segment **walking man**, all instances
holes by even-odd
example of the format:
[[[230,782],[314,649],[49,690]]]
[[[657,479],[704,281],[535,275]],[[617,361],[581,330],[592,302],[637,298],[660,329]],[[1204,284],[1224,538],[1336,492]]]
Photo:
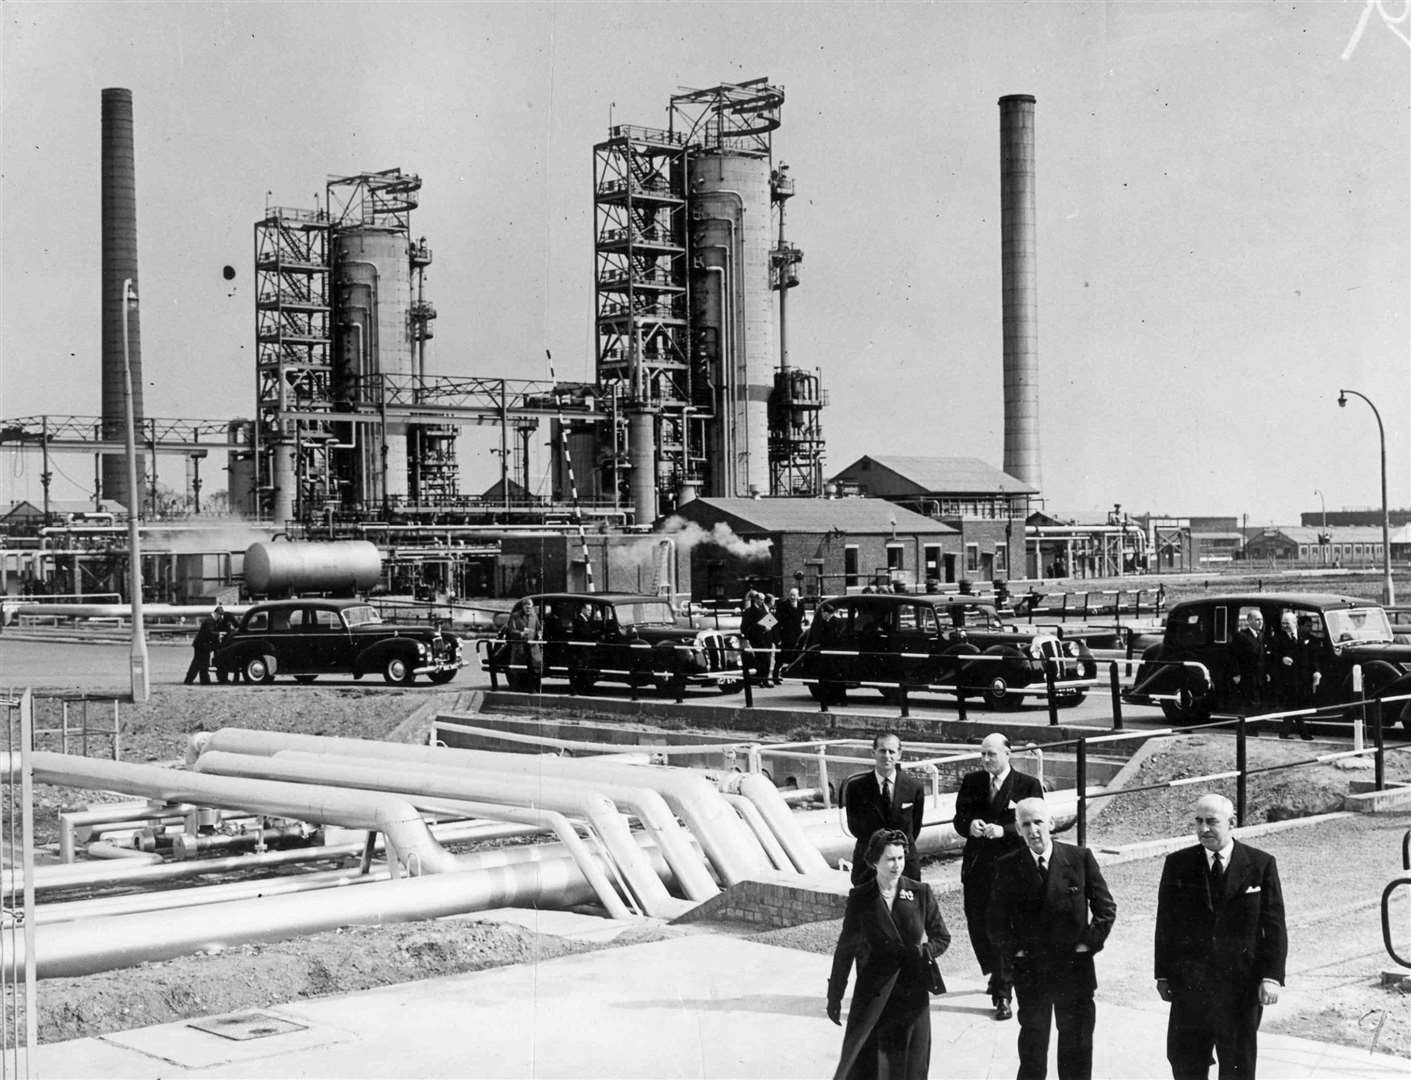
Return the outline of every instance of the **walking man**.
[[[1020,800],[1043,797],[1043,787],[1037,778],[1010,768],[1010,743],[1003,733],[991,733],[979,744],[983,769],[966,774],[957,793],[953,823],[957,834],[966,838],[962,863],[964,909],[972,947],[982,972],[988,976],[988,988],[997,1021],[1011,1019],[1012,975],[1003,957],[991,947],[987,916],[990,903],[990,889],[996,860],[1005,853],[1021,849],[1024,845],[1016,826],[1015,807]]]
[[[1257,1033],[1264,1006],[1276,1004],[1285,976],[1287,941],[1283,900],[1275,857],[1232,839],[1236,816],[1229,798],[1208,793],[1195,804],[1196,844],[1166,857],[1159,888],[1155,935],[1155,975],[1159,996],[1170,1004],[1166,1052],[1175,1080],[1206,1080],[1214,1051],[1221,1080],[1255,1080]]]
[[[906,834],[908,843],[903,875],[916,880],[920,880],[919,859],[914,845],[922,825],[925,802],[925,789],[921,782],[900,767],[901,743],[898,734],[888,732],[875,735],[872,744],[875,769],[850,776],[844,783],[842,799],[849,831],[855,838],[851,875],[854,886],[869,880],[876,874],[865,858],[868,840],[878,829],[896,829]]]
[[[993,946],[1012,966],[1018,1006],[1018,1080],[1045,1080],[1051,1027],[1057,1025],[1057,1069],[1060,1080],[1091,1080],[1096,989],[1094,954],[1102,949],[1115,921],[1116,906],[1095,859],[1088,849],[1053,841],[1051,812],[1043,798],[1024,798],[1017,806],[1017,824],[1025,846],[1000,857],[996,864],[988,921]]]

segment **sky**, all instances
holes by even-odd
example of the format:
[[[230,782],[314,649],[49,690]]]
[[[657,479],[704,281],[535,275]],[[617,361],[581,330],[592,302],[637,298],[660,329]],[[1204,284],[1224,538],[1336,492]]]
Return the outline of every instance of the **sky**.
[[[1036,95],[1040,444],[1046,508],[1070,516],[1120,505],[1131,513],[1244,516],[1250,524],[1297,524],[1299,512],[1380,506],[1377,419],[1360,399],[1337,408],[1339,387],[1366,393],[1385,423],[1390,505],[1411,506],[1411,31],[1400,3],[413,3],[7,3],[0,10],[0,417],[100,412],[100,90],[128,86],[134,95],[145,413],[157,417],[230,418],[254,413],[253,225],[268,205],[312,207],[328,176],[400,167],[424,180],[412,227],[434,250],[425,290],[439,312],[426,368],[441,375],[545,379],[548,348],[563,380],[593,377],[592,149],[613,122],[664,126],[672,93],[764,76],[787,92],[773,151],[795,179],[788,234],[806,256],[789,302],[790,362],[823,374],[828,475],[866,454],[976,457],[1003,465],[998,97]],[[461,429],[462,491],[478,492],[498,478],[490,429]],[[4,448],[0,501],[42,498],[39,457]],[[58,458],[54,498],[85,497],[93,481],[90,456]],[[537,450],[533,480],[547,493],[547,456]],[[162,481],[180,487],[179,467],[164,458]]]

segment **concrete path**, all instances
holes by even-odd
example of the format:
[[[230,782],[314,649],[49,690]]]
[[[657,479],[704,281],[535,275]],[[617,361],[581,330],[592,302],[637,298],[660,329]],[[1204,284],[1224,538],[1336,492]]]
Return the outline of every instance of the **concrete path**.
[[[305,1077],[653,1078],[813,1078],[831,1076],[842,1035],[822,1014],[829,957],[711,934],[693,934],[553,960],[296,1003],[210,1021],[181,1022],[39,1047],[29,1072],[40,1078]],[[952,976],[953,993],[933,1000],[933,1077],[1006,1078],[1014,1076],[1016,1024],[992,1021],[980,981]],[[1163,1056],[1165,1019],[1159,1009],[1119,1007],[1099,1001],[1094,1076],[1141,1078],[1169,1076]],[[1406,1077],[1407,1060],[1267,1033],[1260,1038],[1261,1078]],[[572,932],[568,916],[558,916],[554,926],[537,923],[545,932]]]

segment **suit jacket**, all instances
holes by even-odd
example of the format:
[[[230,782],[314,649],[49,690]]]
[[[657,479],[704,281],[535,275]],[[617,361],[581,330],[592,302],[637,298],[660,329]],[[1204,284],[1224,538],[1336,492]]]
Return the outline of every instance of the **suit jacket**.
[[[1280,629],[1270,638],[1265,662],[1268,681],[1286,703],[1311,701],[1313,696],[1312,674],[1320,668],[1317,647],[1311,638],[1301,635],[1292,638]]]
[[[848,828],[863,850],[874,831],[882,828],[901,829],[914,842],[922,826],[925,802],[925,788],[921,782],[900,766],[894,776],[890,805],[883,804],[875,770],[849,776],[844,789],[843,798]]]
[[[1011,960],[1020,951],[1037,961],[1070,957],[1081,944],[1094,954],[1102,949],[1115,921],[1116,906],[1096,861],[1089,849],[1054,841],[1046,879],[1040,875],[1028,848],[1006,853],[996,862],[988,914],[988,930],[995,947]]]
[[[990,796],[990,774],[983,770],[969,773],[963,779],[956,797],[956,812],[952,822],[958,834],[965,838],[962,866],[962,879],[969,879],[975,873],[987,874],[999,857],[1007,852],[1022,849],[1025,845],[1017,830],[1014,806],[1024,798],[1044,796],[1042,785],[1037,778],[1011,768],[995,799]],[[977,819],[1004,827],[1004,837],[994,840],[972,837],[970,831],[971,824]]]
[[[929,1010],[929,975],[927,957],[939,957],[949,946],[950,936],[929,886],[904,875],[899,880],[897,896],[890,910],[883,903],[875,878],[853,888],[849,895],[828,983],[828,1005],[841,1005],[851,968],[856,964],[857,976],[836,1077],[846,1077],[877,1026],[896,1027],[913,1023]]]
[[[1159,887],[1155,937],[1155,978],[1169,980],[1175,990],[1232,990],[1241,994],[1254,994],[1261,979],[1284,980],[1287,945],[1284,906],[1275,858],[1236,840],[1226,869],[1220,896],[1211,896],[1205,850],[1200,844],[1171,853],[1165,861]]]

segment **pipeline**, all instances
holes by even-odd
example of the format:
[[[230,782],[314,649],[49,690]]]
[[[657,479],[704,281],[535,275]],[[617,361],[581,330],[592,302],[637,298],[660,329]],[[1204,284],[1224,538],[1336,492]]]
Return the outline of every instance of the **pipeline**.
[[[616,782],[656,790],[691,829],[721,880],[730,885],[769,870],[769,860],[749,829],[706,779],[683,768],[630,766],[592,759],[571,759],[390,743],[366,740],[227,728],[215,732],[192,735],[186,758],[191,762],[212,749],[265,757],[282,750],[304,750],[312,752],[451,765],[466,764],[500,773],[534,774],[542,790],[546,779]]]

